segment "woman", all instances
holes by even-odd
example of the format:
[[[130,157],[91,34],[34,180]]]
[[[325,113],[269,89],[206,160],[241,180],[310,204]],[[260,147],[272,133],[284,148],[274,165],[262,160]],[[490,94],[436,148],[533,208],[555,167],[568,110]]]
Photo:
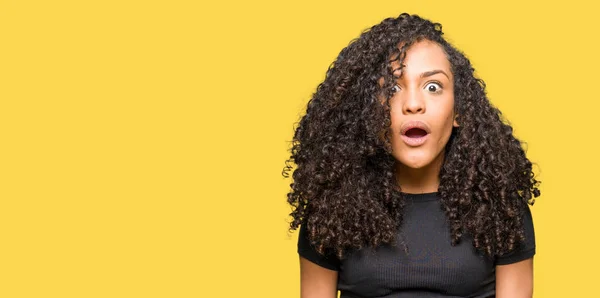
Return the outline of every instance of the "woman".
[[[533,257],[535,253],[535,236],[529,206],[540,193],[530,162],[510,126],[502,121],[501,114],[487,99],[483,81],[474,77],[474,70],[467,58],[444,39],[440,25],[414,15],[402,14],[397,18],[388,18],[363,33],[342,50],[308,104],[307,111],[296,128],[290,158],[283,173],[287,177],[292,168],[291,162],[297,164],[287,201],[293,206],[291,229],[300,228],[298,247],[300,261],[302,297],[335,297],[338,289],[342,297],[531,297],[533,292]]]

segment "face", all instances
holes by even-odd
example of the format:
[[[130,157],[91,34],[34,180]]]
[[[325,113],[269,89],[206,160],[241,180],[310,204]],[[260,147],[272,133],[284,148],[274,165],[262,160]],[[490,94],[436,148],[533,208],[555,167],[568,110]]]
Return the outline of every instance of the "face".
[[[436,43],[424,40],[412,45],[407,51],[403,64],[402,74],[396,82],[393,96],[390,100],[391,112],[391,139],[393,155],[401,165],[412,169],[420,169],[428,166],[435,162],[441,163],[444,153],[444,149],[449,139],[453,126],[458,126],[454,109],[454,87],[450,64],[443,49]],[[396,70],[399,66],[398,61],[394,61],[391,65]]]

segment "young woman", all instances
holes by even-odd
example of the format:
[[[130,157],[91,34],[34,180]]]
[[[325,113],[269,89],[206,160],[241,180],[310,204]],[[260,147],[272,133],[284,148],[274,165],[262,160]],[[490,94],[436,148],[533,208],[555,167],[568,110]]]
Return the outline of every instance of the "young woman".
[[[442,37],[441,25],[414,15],[402,14],[396,18],[388,18],[363,33],[342,50],[308,104],[306,112],[296,129],[290,156],[282,173],[288,178],[292,162],[297,164],[287,201],[293,206],[291,230],[300,227],[298,246],[300,261],[302,298],[335,297],[338,291],[345,297],[531,297],[533,290],[533,257],[535,253],[535,236],[529,206],[540,193],[529,161],[519,141],[513,135],[511,126],[502,121],[501,114],[486,98],[484,82],[474,76],[474,70],[467,58]]]

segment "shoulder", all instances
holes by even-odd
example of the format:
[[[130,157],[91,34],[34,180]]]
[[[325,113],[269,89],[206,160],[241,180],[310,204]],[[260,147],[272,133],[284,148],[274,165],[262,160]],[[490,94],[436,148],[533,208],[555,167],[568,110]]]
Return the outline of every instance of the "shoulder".
[[[505,265],[515,263],[527,259],[531,258],[535,255],[536,251],[535,233],[533,217],[529,205],[525,204],[521,209],[523,221],[522,220],[524,235],[525,239],[517,244],[514,250],[506,254],[496,257],[495,261],[496,265]]]
[[[319,253],[314,245],[311,240],[306,224],[302,224],[299,229],[298,238],[297,251],[300,256],[322,267],[332,270],[338,271],[340,268],[340,261],[331,250],[326,250],[323,254]]]

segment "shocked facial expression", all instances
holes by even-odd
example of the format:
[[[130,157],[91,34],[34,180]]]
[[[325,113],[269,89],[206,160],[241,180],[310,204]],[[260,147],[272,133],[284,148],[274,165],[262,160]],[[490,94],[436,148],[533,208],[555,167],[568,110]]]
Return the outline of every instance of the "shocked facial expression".
[[[393,157],[404,166],[413,169],[421,169],[443,159],[443,152],[452,132],[452,128],[458,126],[454,109],[454,83],[450,64],[444,51],[437,43],[426,40],[422,40],[410,46],[406,53],[400,78],[398,78],[393,89],[394,94],[390,100],[391,114],[391,138]],[[390,64],[395,69],[399,69],[399,62],[395,61]]]

